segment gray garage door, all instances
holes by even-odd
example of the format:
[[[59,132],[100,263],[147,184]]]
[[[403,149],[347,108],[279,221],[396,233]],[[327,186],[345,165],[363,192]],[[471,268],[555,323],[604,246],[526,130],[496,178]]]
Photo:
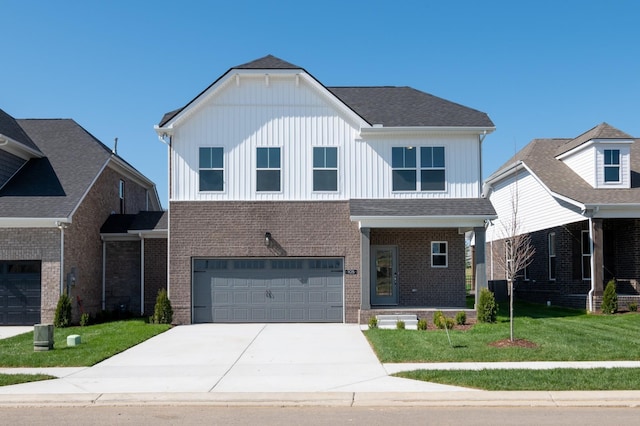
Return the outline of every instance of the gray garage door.
[[[40,322],[41,288],[41,265],[39,261],[0,261],[0,325],[32,325]]]
[[[208,322],[343,322],[343,260],[339,258],[279,258],[277,259],[197,259],[193,261],[193,321],[197,323]]]

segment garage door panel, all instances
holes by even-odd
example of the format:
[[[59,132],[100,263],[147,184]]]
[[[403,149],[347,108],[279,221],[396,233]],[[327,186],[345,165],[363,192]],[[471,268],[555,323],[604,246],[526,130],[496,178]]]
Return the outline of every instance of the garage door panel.
[[[210,286],[214,296],[207,298],[205,293],[196,289],[199,279],[194,270],[194,289],[193,294],[194,322],[208,322],[207,317],[216,322],[341,322],[343,318],[343,260],[338,258],[332,259],[294,259],[282,258],[277,259],[199,259],[194,261],[194,269],[204,270],[213,284]],[[198,313],[195,308],[207,304],[212,313],[208,316]]]
[[[41,296],[41,261],[0,261],[0,325],[32,325],[40,322]]]

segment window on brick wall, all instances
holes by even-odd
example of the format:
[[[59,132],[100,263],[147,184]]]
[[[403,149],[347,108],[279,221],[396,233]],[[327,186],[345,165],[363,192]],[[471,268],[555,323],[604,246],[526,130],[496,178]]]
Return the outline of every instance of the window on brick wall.
[[[591,277],[591,251],[590,244],[589,231],[584,229],[581,233],[582,261],[582,279],[585,281],[589,281]]]
[[[432,241],[431,244],[431,266],[435,268],[444,268],[448,267],[448,243],[444,241]]]
[[[549,280],[555,281],[556,277],[556,234],[553,232],[548,234],[548,238],[549,268]]]
[[[281,165],[280,148],[278,147],[273,148],[259,147],[257,151],[256,187],[258,192],[276,192],[280,191],[281,185]]]
[[[224,173],[224,151],[222,147],[199,147],[199,191],[224,191],[224,181],[223,177]]]
[[[125,184],[124,180],[120,180],[119,183],[119,202],[120,214],[125,214]]]

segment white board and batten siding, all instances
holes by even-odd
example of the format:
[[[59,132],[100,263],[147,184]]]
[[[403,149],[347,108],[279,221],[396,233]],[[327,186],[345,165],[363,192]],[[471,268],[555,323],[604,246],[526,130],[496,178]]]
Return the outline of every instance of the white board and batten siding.
[[[242,76],[237,84],[233,82],[227,84],[176,127],[172,140],[172,201],[239,200],[345,200],[353,198],[459,198],[478,197],[480,190],[480,147],[477,135],[447,133],[443,132],[400,137],[380,136],[361,138],[360,127],[369,125],[345,108],[340,108],[329,93],[304,79],[281,75],[270,79],[267,84],[264,77]],[[391,150],[392,146],[445,146],[447,190],[439,192],[392,192]],[[224,147],[224,192],[200,192],[198,188],[198,159],[199,147]],[[338,192],[313,192],[313,146],[338,147]],[[256,147],[281,147],[281,192],[256,192]]]
[[[581,221],[585,219],[575,208],[566,204],[553,197],[528,171],[523,170],[517,173],[518,182],[516,186],[516,174],[494,184],[489,198],[497,213],[498,217],[488,229],[486,236],[488,241],[500,240],[510,234],[510,222],[513,216],[513,200],[517,200],[517,221],[519,225],[519,234],[534,232],[568,223]]]

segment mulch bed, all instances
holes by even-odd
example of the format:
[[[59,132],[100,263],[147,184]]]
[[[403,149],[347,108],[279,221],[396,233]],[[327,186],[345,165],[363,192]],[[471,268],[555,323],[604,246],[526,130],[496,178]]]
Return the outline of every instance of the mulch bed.
[[[512,341],[509,339],[504,339],[490,343],[489,342],[489,346],[496,347],[514,347],[533,348],[537,348],[538,346],[537,344],[528,340],[524,339],[517,339],[517,338]]]

